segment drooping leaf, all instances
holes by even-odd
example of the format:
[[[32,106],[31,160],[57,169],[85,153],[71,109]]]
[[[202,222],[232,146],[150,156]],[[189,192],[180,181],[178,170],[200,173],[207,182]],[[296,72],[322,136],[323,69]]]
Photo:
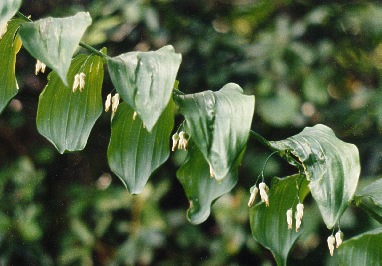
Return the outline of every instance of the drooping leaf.
[[[194,224],[198,224],[204,222],[210,214],[211,210],[211,206],[216,199],[228,192],[237,184],[237,167],[233,168],[229,174],[220,182],[216,181],[215,179],[210,177],[209,166],[204,157],[196,145],[192,142],[190,142],[189,147],[188,154],[185,162],[177,172],[177,176],[183,187],[190,202],[190,206],[187,212],[187,217],[190,222]]]
[[[258,204],[250,209],[250,223],[253,237],[265,247],[270,250],[275,258],[278,265],[286,265],[288,255],[293,246],[304,230],[304,219],[302,219],[302,223],[300,231],[295,233],[295,228],[291,229],[288,229],[286,214],[287,210],[291,208],[295,214],[297,202],[296,197],[298,193],[297,187],[300,186],[299,195],[300,199],[302,202],[309,192],[307,179],[305,179],[303,175],[299,174],[283,178],[273,178],[268,195],[269,195],[269,208],[262,202]],[[293,225],[295,225],[295,218],[294,220]]]
[[[170,136],[174,125],[174,104],[171,100],[167,107],[160,117],[157,124],[152,129],[150,133],[144,128],[142,120],[137,116],[134,121],[133,116],[134,111],[125,103],[120,104],[112,120],[112,126],[111,137],[108,149],[108,162],[111,169],[122,181],[131,194],[137,194],[142,191],[150,176],[156,169],[168,159],[169,155]]]
[[[382,254],[381,250],[382,244],[382,228],[377,228],[377,229],[364,233],[358,236],[352,238],[348,240],[344,241],[338,250],[339,261],[339,265],[353,265],[362,266],[377,265],[381,265],[382,259]]]
[[[181,54],[176,54],[172,46],[166,46],[156,51],[144,52],[131,52],[123,54],[113,58],[108,58],[108,67],[111,79],[121,97],[139,116],[145,125],[148,131],[151,131],[169,102],[175,82],[177,73],[181,62]]]
[[[22,0],[1,0],[0,3],[0,29],[1,29],[6,26],[5,25],[16,13],[19,10]]]
[[[382,179],[378,179],[380,180],[374,182],[366,187],[358,194],[354,197],[357,206],[364,210],[364,211],[370,215],[380,223],[382,223]]]
[[[207,91],[189,95],[178,95],[178,102],[180,106],[180,111],[184,116],[187,123],[187,130],[193,140],[196,144],[215,173],[215,178],[219,181],[228,175],[240,154],[245,149],[250,130],[254,109],[255,100],[253,96],[249,96],[243,95],[243,91],[238,84],[230,83],[217,92]]]
[[[302,163],[306,177],[310,182],[309,186],[313,197],[318,205],[326,226],[330,229],[336,224],[344,211],[353,197],[357,186],[360,173],[360,166],[358,149],[355,145],[343,142],[337,138],[332,130],[326,126],[320,124],[313,127],[307,127],[300,133],[285,140],[270,142],[271,146],[278,150],[283,151],[289,150]]]
[[[20,49],[22,44],[19,38],[15,35],[19,27],[23,20],[19,19],[14,19],[8,22],[7,32],[4,35],[0,40],[0,52],[1,56],[0,65],[0,113],[1,113],[10,100],[17,94],[19,89],[15,75],[15,69],[16,55]]]
[[[89,13],[79,12],[74,16],[63,18],[53,18],[51,17],[39,20],[35,22],[24,23],[20,28],[19,33],[24,46],[32,56],[44,63],[55,71],[62,80],[65,85],[68,85],[67,80],[67,75],[71,62],[72,57],[85,31],[92,21]]]
[[[39,101],[37,115],[37,128],[40,134],[41,134],[53,143],[59,152],[82,150],[85,146],[91,130],[99,116],[101,115],[103,108],[101,93],[104,74],[102,57],[94,55],[79,55],[73,59],[68,75],[68,81],[73,82],[76,74],[85,73],[85,87],[83,91],[72,92],[72,88],[66,87],[60,78],[55,72],[51,72],[48,76],[48,83],[39,97]]]

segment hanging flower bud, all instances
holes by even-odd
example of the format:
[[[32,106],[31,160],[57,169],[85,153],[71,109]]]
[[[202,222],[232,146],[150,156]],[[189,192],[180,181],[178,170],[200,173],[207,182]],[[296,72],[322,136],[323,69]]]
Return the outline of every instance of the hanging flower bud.
[[[248,203],[248,207],[251,207],[253,204],[255,200],[257,193],[258,195],[259,190],[256,186],[256,185],[252,187],[251,186],[250,193],[251,193],[250,198]]]
[[[46,65],[39,60],[36,61],[35,70],[35,75],[38,75],[39,71],[40,72],[44,73],[46,68]]]
[[[187,134],[183,131],[182,130],[179,134],[179,140],[178,149],[182,149],[187,150],[188,143]]]
[[[302,203],[298,203],[300,204],[297,204],[296,209],[297,211],[295,216],[296,222],[296,232],[298,232],[300,228],[303,215],[304,205]]]
[[[80,83],[80,78],[79,74],[76,74],[74,78],[72,89],[73,93],[76,92],[78,87],[79,87]]]
[[[0,25],[0,39],[3,37],[7,30],[8,23],[7,25],[7,23],[3,23],[5,24]]]
[[[79,75],[79,88],[80,92],[82,92],[85,86],[85,77],[86,77],[85,73],[81,72]]]
[[[137,115],[137,113],[138,112],[134,111],[133,116],[133,120],[135,120]]]
[[[342,244],[344,235],[342,231],[339,230],[335,235],[336,243],[336,248],[340,248],[338,247]]]
[[[215,172],[211,164],[209,164],[210,170],[210,177],[213,178],[215,177]]]
[[[293,212],[291,207],[290,209],[288,209],[286,213],[287,219],[288,229],[292,229],[293,217],[292,219]]]
[[[105,102],[105,112],[108,112],[110,108],[111,104],[111,93],[107,95],[107,98]]]
[[[261,199],[263,203],[264,201],[267,207],[269,206],[269,201],[267,193],[269,189],[267,185],[263,182],[262,181],[259,185]]]
[[[327,240],[328,246],[331,256],[333,256],[334,252],[335,237],[332,235],[330,235]]]
[[[172,151],[175,151],[179,138],[179,134],[177,133],[175,133],[172,137]]]
[[[112,113],[114,114],[117,110],[119,103],[120,97],[118,93],[116,93],[112,98],[111,103],[112,101]]]

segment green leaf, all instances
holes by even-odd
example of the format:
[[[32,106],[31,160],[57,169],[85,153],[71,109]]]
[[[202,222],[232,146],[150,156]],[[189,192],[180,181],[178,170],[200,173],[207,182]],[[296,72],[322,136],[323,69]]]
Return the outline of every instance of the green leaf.
[[[273,178],[269,193],[269,208],[262,202],[258,204],[250,209],[250,223],[253,237],[265,247],[270,250],[275,258],[278,265],[286,265],[288,255],[291,249],[304,230],[304,218],[302,221],[301,229],[297,233],[293,228],[292,230],[288,229],[286,214],[288,209],[293,208],[293,213],[296,213],[296,206],[298,202],[296,198],[298,192],[297,185],[300,185],[299,196],[302,202],[309,192],[307,181],[303,175],[297,174],[298,175],[289,176],[281,179],[277,177]]]
[[[177,74],[181,61],[181,54],[176,54],[172,46],[166,46],[156,51],[144,52],[132,52],[123,54],[113,58],[108,58],[108,67],[111,79],[121,97],[139,116],[145,125],[148,131],[151,131],[169,102],[174,86]]]
[[[155,125],[149,133],[143,126],[142,120],[138,117],[133,119],[134,110],[125,103],[120,104],[112,120],[112,126],[111,137],[108,149],[108,161],[111,169],[122,181],[131,194],[137,194],[142,191],[150,176],[156,169],[168,159],[169,155],[170,136],[174,125],[174,104],[171,100],[167,107],[160,117],[156,126]]]
[[[198,224],[204,222],[209,217],[211,210],[211,206],[216,199],[228,192],[237,184],[237,166],[220,182],[216,181],[215,179],[210,177],[209,166],[204,157],[196,145],[190,141],[189,146],[188,154],[185,162],[177,172],[177,176],[183,187],[190,202],[190,206],[187,212],[187,217],[190,222],[194,224]]]
[[[9,21],[16,13],[19,10],[22,0],[1,0],[0,3],[0,29],[2,29],[3,25]]]
[[[289,151],[300,160],[303,166],[305,175],[310,182],[309,186],[313,196],[318,205],[326,226],[330,229],[336,224],[352,199],[356,189],[360,173],[360,166],[358,149],[355,145],[343,142],[337,138],[332,130],[326,126],[320,124],[313,127],[307,127],[300,133],[294,136],[281,141],[270,142],[271,146],[280,151]]]
[[[354,197],[356,205],[362,209],[367,213],[370,215],[380,223],[382,223],[382,179],[377,180],[379,181],[374,182],[366,187],[358,194]]]
[[[254,96],[249,96],[243,95],[243,91],[239,85],[230,82],[217,92],[207,91],[189,95],[179,95],[177,100],[180,106],[180,111],[184,116],[187,123],[187,130],[193,140],[196,144],[215,173],[216,180],[221,180],[230,173],[232,167],[238,159],[241,152],[245,149],[249,134],[254,110],[255,101]]]
[[[0,40],[0,52],[1,56],[0,65],[0,114],[11,99],[17,94],[19,89],[15,75],[15,71],[16,55],[20,49],[22,44],[20,39],[15,35],[18,29],[23,20],[19,19],[13,19],[8,24],[7,31],[4,35]]]
[[[34,57],[44,63],[55,71],[62,80],[65,85],[68,86],[67,75],[70,65],[72,57],[85,31],[92,21],[89,13],[79,12],[75,16],[63,18],[53,18],[51,17],[33,22],[25,23],[20,27],[19,34],[22,40],[24,46],[30,53]]]
[[[41,134],[53,143],[59,152],[82,150],[85,146],[91,130],[99,116],[101,115],[103,108],[101,93],[104,74],[102,57],[94,55],[79,55],[73,59],[68,75],[68,81],[73,82],[75,75],[81,72],[85,73],[85,87],[83,91],[72,92],[72,88],[66,87],[60,78],[55,72],[51,72],[48,76],[48,84],[40,95],[37,114],[37,128],[40,134]]]
[[[382,254],[381,250],[382,244],[382,228],[378,228],[373,230],[352,238],[342,243],[338,250],[339,252],[339,265],[355,265],[360,266],[379,265],[382,261]]]

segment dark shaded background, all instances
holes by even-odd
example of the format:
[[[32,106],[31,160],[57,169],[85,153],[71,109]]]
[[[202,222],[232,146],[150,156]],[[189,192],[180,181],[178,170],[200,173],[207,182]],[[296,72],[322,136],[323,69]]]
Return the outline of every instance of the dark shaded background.
[[[362,167],[361,186],[381,176],[382,164],[382,93],[380,76],[382,65],[382,5],[375,1],[306,1],[229,0],[211,1],[77,0],[24,1],[21,11],[35,20],[48,16],[68,16],[80,11],[89,11],[94,21],[83,41],[99,49],[107,46],[109,55],[113,56],[133,50],[155,50],[170,43],[184,57],[178,75],[179,88],[187,93],[219,89],[229,82],[236,82],[249,94],[256,95],[256,108],[252,129],[270,140],[279,140],[300,132],[303,127],[323,123],[333,128],[339,138],[356,144],[360,150]],[[34,60],[23,48],[18,55],[16,69],[20,92],[0,116],[0,265],[241,265],[274,265],[271,253],[254,241],[250,233],[247,203],[249,191],[270,152],[256,142],[250,142],[240,172],[239,183],[232,193],[219,199],[213,209],[213,215],[203,224],[194,227],[186,219],[187,199],[175,175],[183,157],[176,152],[151,178],[144,192],[137,196],[130,196],[117,177],[111,174],[106,158],[106,151],[110,134],[110,115],[104,113],[97,122],[83,151],[60,155],[48,141],[38,134],[35,123],[38,97],[46,82],[46,75],[34,76]],[[290,259],[291,265],[312,265],[335,264],[335,260],[329,260],[326,239],[330,232],[325,227],[314,203],[308,198],[304,226],[309,228],[292,252]],[[376,225],[361,211],[352,206],[343,216],[341,228],[347,239]],[[295,171],[273,156],[266,168],[266,176],[285,176]],[[106,74],[103,89],[104,98],[114,88]]]

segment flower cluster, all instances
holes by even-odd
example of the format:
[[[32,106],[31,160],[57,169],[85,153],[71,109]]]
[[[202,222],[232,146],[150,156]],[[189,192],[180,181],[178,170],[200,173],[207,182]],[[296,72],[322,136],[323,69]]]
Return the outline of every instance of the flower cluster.
[[[189,138],[187,133],[183,131],[182,131],[178,134],[179,133],[175,133],[172,137],[173,144],[172,147],[172,151],[175,151],[176,147],[179,149],[182,149],[187,150],[188,144],[188,138]]]
[[[327,240],[328,246],[331,256],[335,255],[334,254],[334,246],[336,243],[336,248],[340,248],[339,247],[342,243],[344,235],[340,229],[335,235],[336,236],[330,235]]]
[[[257,193],[260,192],[261,201],[264,202],[267,207],[269,206],[269,201],[268,194],[267,194],[269,190],[268,186],[263,182],[260,182],[258,189],[255,184],[255,186],[251,187],[250,191],[251,195],[248,203],[248,207],[251,207],[253,204],[255,200]]]
[[[38,72],[44,73],[46,68],[46,65],[39,60],[37,60],[35,67],[35,75],[37,75],[40,73]]]
[[[85,77],[86,77],[85,73],[81,72],[82,73],[78,74],[75,75],[72,90],[74,92],[76,92],[79,87],[80,92],[82,92],[85,86]]]
[[[119,103],[120,97],[118,93],[116,93],[112,98],[111,93],[107,95],[107,98],[105,102],[105,112],[108,112],[110,108],[110,105],[112,108],[112,113],[114,114],[117,110]]]
[[[295,220],[296,218],[296,232],[298,232],[301,226],[301,223],[303,216],[304,205],[302,203],[298,203],[296,207]],[[293,218],[293,211],[291,207],[290,209],[288,209],[286,213],[287,219],[288,229],[292,229]]]

